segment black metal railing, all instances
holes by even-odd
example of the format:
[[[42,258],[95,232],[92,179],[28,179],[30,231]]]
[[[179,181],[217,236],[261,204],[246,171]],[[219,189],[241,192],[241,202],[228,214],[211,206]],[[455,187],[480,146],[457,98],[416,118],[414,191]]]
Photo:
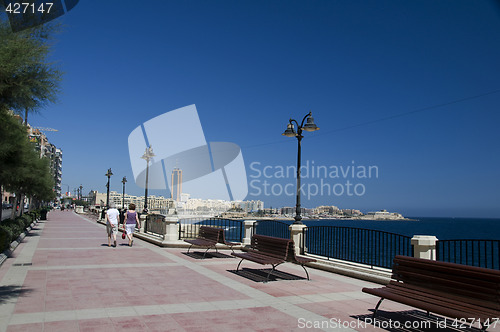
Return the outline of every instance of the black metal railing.
[[[147,233],[153,233],[154,235],[158,235],[164,238],[166,233],[166,229],[165,216],[160,214],[148,214],[145,221],[144,230]]]
[[[500,240],[486,240],[467,239],[463,240],[438,240],[436,247],[436,260],[462,264],[466,265],[482,267],[500,270]]]
[[[265,235],[270,236],[282,238],[290,239],[290,232],[289,228],[290,224],[281,221],[273,220],[259,220],[254,223],[253,228],[253,234]]]
[[[356,228],[333,226],[313,226],[304,228],[303,234],[304,248],[304,254],[313,254],[331,258],[370,265],[372,267],[377,267],[392,268],[393,259],[397,255],[413,256],[413,250],[410,237],[398,234],[374,230]]]
[[[179,239],[190,239],[198,237],[199,226],[209,226],[221,228],[225,229],[225,238],[227,241],[242,242],[244,229],[242,220],[238,220],[219,218],[189,218],[185,219],[179,219]]]

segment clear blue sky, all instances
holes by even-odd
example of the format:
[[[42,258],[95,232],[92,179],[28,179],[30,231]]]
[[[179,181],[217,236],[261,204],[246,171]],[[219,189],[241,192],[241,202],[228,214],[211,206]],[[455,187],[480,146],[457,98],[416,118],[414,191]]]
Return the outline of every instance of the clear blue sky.
[[[184,106],[196,104],[207,141],[231,141],[241,146],[248,175],[249,199],[262,199],[266,207],[294,206],[295,196],[256,194],[264,189],[264,180],[277,189],[295,181],[293,177],[284,178],[258,176],[258,170],[296,165],[296,139],[281,136],[290,117],[301,119],[310,109],[321,131],[304,134],[302,162],[328,167],[377,166],[378,177],[323,178],[324,184],[345,186],[346,179],[364,189],[363,195],[316,194],[302,199],[302,206],[333,205],[367,211],[385,209],[413,216],[500,217],[500,5],[498,1],[455,0],[391,1],[321,0],[309,1],[230,0],[224,1],[81,1],[73,10],[59,19],[67,26],[58,37],[52,57],[65,73],[60,101],[30,119],[30,124],[58,129],[58,133],[48,133],[49,139],[63,150],[63,182],[72,190],[82,184],[85,193],[92,189],[105,193],[106,169],[112,168],[111,190],[122,191],[121,178],[128,176],[127,193],[143,196],[144,190],[134,184],[127,143],[128,136],[133,129],[153,117]],[[304,178],[303,183],[321,185],[320,178]],[[158,195],[168,195],[165,191],[152,191]]]

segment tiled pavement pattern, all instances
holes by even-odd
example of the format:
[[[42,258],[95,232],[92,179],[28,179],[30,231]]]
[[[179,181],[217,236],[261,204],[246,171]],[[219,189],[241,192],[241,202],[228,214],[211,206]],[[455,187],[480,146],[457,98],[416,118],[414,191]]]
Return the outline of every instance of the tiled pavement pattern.
[[[186,254],[187,249],[161,248],[136,238],[131,248],[119,237],[117,248],[108,248],[105,227],[88,218],[65,211],[51,211],[48,216],[48,221],[40,221],[0,269],[0,331],[107,331],[302,331],[306,330],[379,331],[434,331],[437,327],[423,328],[428,320],[423,312],[389,301],[383,303],[378,327],[367,322],[378,299],[361,292],[363,286],[379,287],[371,283],[310,268],[311,281],[304,280],[304,272],[300,266],[288,263],[279,266],[280,274],[267,283],[262,282],[266,268],[248,261],[242,263],[243,272],[236,275],[235,270],[239,260],[229,255],[231,251],[221,251],[202,260],[200,253]],[[408,321],[419,328],[401,328]],[[433,322],[442,322],[438,317],[430,317]],[[454,330],[449,324],[444,330]]]

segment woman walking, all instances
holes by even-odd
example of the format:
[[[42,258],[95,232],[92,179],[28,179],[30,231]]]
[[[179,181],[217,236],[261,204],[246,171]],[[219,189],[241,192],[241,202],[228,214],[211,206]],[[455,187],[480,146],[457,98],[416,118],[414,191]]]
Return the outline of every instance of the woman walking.
[[[127,237],[129,241],[128,245],[131,247],[133,243],[133,234],[135,230],[136,225],[136,223],[139,228],[141,227],[138,215],[136,211],[135,212],[136,207],[135,204],[131,203],[130,205],[129,203],[129,208],[125,215],[125,230]]]

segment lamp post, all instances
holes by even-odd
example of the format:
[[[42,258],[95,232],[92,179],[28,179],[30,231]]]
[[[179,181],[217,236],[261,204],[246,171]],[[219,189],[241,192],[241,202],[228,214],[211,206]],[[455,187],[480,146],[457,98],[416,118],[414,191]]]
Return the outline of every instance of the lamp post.
[[[110,167],[105,175],[108,178],[106,188],[107,186],[107,194],[106,209],[109,209],[109,201],[110,183],[110,178],[113,174],[111,170],[111,168]]]
[[[125,184],[127,181],[126,177],[124,176],[121,182],[122,182],[123,186],[122,202],[122,212],[124,209],[124,200],[125,188]]]
[[[148,212],[147,207],[148,209],[148,201],[147,203],[148,195],[148,180],[149,166],[149,162],[155,155],[152,150],[152,146],[150,145],[145,151],[144,155],[141,158],[146,160],[147,164],[146,172],[145,191],[145,196],[144,207],[143,212],[146,213]]]
[[[302,131],[315,131],[320,129],[316,125],[312,116],[312,112],[309,112],[303,119],[300,126],[297,121],[293,119],[290,119],[286,130],[282,135],[289,137],[296,137],[298,141],[297,171],[297,180],[296,203],[296,214],[294,218],[295,220],[294,224],[303,224],[301,221],[302,217],[301,216],[300,191],[301,167],[301,149]],[[297,131],[295,131],[293,121],[297,127]],[[307,118],[307,122],[304,126],[304,122]]]
[[[84,186],[80,185],[79,190],[79,200],[82,200],[83,196],[82,191],[83,187]]]

